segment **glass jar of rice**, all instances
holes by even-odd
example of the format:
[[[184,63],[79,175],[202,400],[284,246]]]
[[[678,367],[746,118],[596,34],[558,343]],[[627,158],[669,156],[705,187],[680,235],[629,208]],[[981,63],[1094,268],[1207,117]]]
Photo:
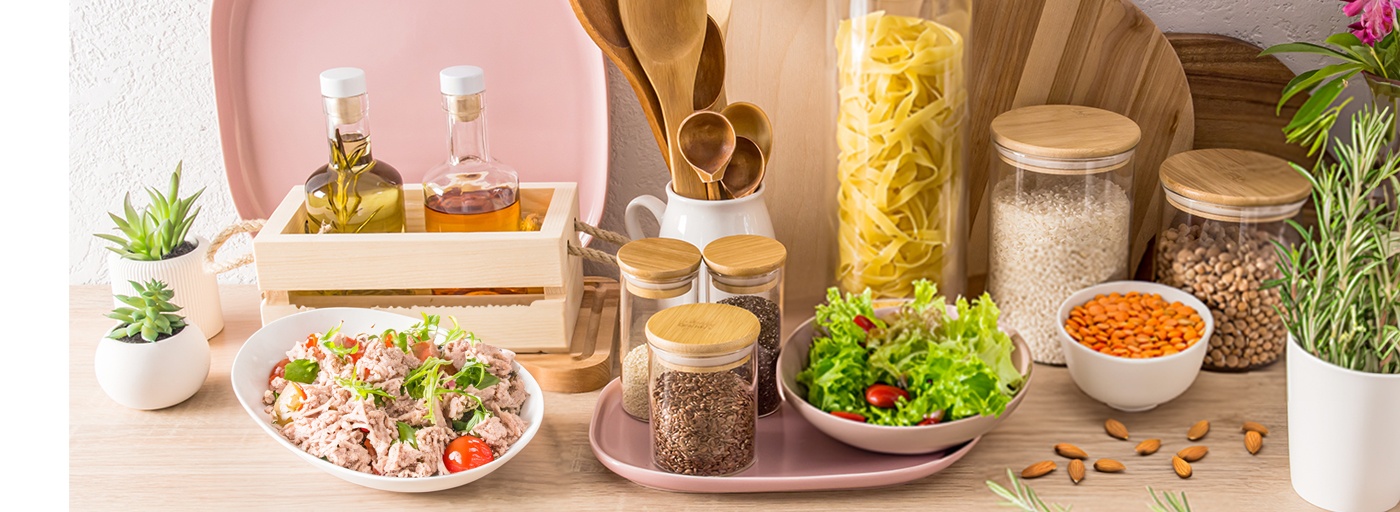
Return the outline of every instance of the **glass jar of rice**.
[[[736,474],[750,467],[756,459],[757,406],[754,346],[760,331],[760,322],[753,314],[739,307],[722,304],[705,303],[673,307],[654,315],[647,323],[646,334],[651,352],[650,383],[653,460],[657,467],[671,473],[700,476],[723,476]]]
[[[990,199],[990,254],[987,290],[1002,309],[1001,323],[1020,332],[1030,348],[1035,362],[1064,365],[1055,315],[1063,301],[1078,290],[1098,283],[1128,278],[1133,181],[1132,156],[1141,136],[1139,126],[1127,117],[1101,109],[1070,105],[1041,105],[1016,109],[997,116],[991,126],[997,172]]]
[[[653,315],[669,307],[700,302],[697,279],[701,258],[700,251],[690,243],[680,240],[664,238],[644,238],[627,243],[619,248],[616,259],[619,265],[622,285],[620,314],[623,324],[619,334],[623,355],[621,378],[624,412],[641,421],[649,421],[648,375],[649,353],[647,346],[646,325]]]
[[[1287,337],[1287,328],[1275,308],[1280,304],[1279,289],[1266,287],[1267,282],[1280,277],[1275,241],[1286,245],[1296,241],[1284,222],[1299,213],[1312,189],[1308,180],[1281,158],[1251,151],[1232,149],[1206,149],[1177,153],[1163,162],[1159,171],[1165,199],[1162,221],[1154,252],[1154,281],[1191,293],[1210,308],[1216,326],[1202,367],[1209,370],[1240,371],[1263,367],[1281,359]]]

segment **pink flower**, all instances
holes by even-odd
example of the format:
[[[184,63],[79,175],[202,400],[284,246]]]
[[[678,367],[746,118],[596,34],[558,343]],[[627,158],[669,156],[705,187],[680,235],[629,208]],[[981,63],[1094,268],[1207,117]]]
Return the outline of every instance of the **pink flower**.
[[[1347,4],[1343,8],[1344,14],[1349,17],[1360,15],[1360,19],[1347,27],[1364,43],[1370,45],[1383,38],[1390,33],[1394,25],[1396,11],[1400,4],[1400,0],[1341,0]]]

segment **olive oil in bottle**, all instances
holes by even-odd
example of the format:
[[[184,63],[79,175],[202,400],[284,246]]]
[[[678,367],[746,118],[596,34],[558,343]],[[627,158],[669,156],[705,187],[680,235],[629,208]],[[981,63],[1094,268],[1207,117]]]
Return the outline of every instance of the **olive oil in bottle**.
[[[518,175],[514,169],[491,158],[488,152],[483,70],[475,66],[453,66],[440,71],[440,90],[447,115],[448,135],[448,159],[428,172],[423,182],[425,230],[429,232],[484,232],[517,231],[521,229],[521,216]],[[488,289],[434,289],[433,294],[444,295],[522,294],[531,290],[512,288],[492,288]]]
[[[371,150],[365,72],[356,68],[334,68],[321,73],[320,80],[330,148],[330,160],[309,176],[305,183],[307,219],[305,230],[309,233],[372,233],[403,232],[405,228],[404,200],[401,175],[393,166],[374,158]]]

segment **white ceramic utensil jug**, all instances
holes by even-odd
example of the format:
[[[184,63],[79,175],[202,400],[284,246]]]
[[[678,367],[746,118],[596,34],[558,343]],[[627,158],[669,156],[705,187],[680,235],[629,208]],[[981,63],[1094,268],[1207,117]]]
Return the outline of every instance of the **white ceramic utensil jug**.
[[[659,236],[687,241],[701,250],[710,242],[721,237],[738,234],[753,234],[772,238],[774,234],[770,217],[764,199],[764,187],[760,186],[755,192],[742,198],[726,200],[708,200],[692,199],[676,194],[668,183],[666,189],[667,203],[651,195],[642,195],[635,198],[628,204],[625,213],[625,224],[628,236],[634,240],[646,237],[642,228],[639,215],[642,209],[650,211],[660,224]]]

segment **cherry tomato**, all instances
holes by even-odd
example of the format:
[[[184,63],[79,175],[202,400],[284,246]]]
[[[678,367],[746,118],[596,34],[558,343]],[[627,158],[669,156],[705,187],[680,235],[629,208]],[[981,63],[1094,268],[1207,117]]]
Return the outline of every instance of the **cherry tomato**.
[[[894,408],[899,398],[903,398],[907,401],[910,397],[907,391],[894,386],[883,384],[874,384],[867,388],[865,394],[865,398],[868,403],[876,407],[885,408]]]
[[[347,337],[340,343],[344,347],[359,347],[349,356],[353,365],[355,363],[363,357],[366,351],[365,347],[360,346],[358,339]]]
[[[858,315],[852,320],[867,333],[875,327],[875,325],[872,320],[868,318],[863,315]]]
[[[866,418],[862,415],[856,413],[852,413],[843,411],[832,411],[831,414],[837,417],[850,420],[861,422],[866,422]]]
[[[439,355],[436,345],[434,343],[426,341],[421,341],[413,344],[411,348],[414,355],[420,362],[425,361],[430,357],[435,357]]]
[[[270,373],[269,378],[269,387],[271,387],[274,379],[280,377],[284,377],[286,365],[290,362],[290,358],[283,358],[273,369]]]
[[[926,416],[921,422],[916,425],[921,426],[931,425],[939,423],[943,419],[944,413],[942,410],[940,410]]]
[[[478,467],[493,461],[494,457],[489,446],[479,437],[465,435],[452,440],[447,447],[443,457],[446,468],[453,473],[459,472]]]

